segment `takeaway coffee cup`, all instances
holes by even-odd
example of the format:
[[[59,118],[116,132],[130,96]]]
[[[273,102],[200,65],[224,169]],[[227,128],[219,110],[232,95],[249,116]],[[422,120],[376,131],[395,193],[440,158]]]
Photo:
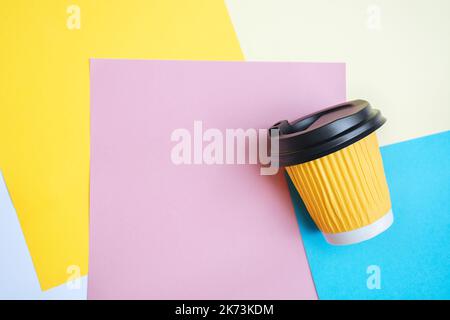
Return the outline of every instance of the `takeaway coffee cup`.
[[[393,217],[388,186],[385,178],[382,160],[375,131],[387,121],[381,114],[379,110],[373,109],[367,101],[355,100],[326,109],[289,123],[285,120],[274,125],[270,131],[273,135],[273,129],[278,129],[279,141],[279,153],[271,156],[278,156],[280,165],[284,167],[304,202],[310,215],[329,243],[336,245],[344,245],[356,243],[372,238],[389,228],[393,222]]]

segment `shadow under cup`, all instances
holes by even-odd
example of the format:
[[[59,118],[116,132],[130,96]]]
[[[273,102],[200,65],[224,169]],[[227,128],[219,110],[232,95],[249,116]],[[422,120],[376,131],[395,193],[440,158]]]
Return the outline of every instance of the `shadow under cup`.
[[[356,243],[372,238],[389,228],[393,221],[389,191],[384,172],[382,160],[375,132],[386,120],[378,110],[372,109],[368,102],[361,100],[357,100],[340,104],[292,122],[282,121],[273,126],[270,130],[278,129],[279,139],[279,151],[278,156],[280,165],[284,166],[301,197],[310,215],[329,243],[337,245],[344,245]]]

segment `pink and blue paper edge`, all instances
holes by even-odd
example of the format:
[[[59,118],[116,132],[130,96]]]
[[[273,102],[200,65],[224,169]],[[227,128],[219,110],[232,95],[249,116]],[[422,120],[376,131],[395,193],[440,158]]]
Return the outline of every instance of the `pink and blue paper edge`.
[[[450,299],[450,243],[449,239],[450,219],[450,131],[445,132],[382,147],[381,151],[393,207],[394,223],[389,229],[375,238],[365,242],[349,246],[330,246],[315,226],[291,181],[287,178],[293,204],[297,217],[310,267],[319,299]],[[379,270],[379,286],[375,287],[367,284],[373,265]]]

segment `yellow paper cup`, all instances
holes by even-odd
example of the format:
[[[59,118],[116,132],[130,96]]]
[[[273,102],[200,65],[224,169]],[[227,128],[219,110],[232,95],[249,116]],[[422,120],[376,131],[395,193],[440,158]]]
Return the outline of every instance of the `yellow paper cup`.
[[[283,165],[305,204],[310,215],[329,243],[337,245],[353,244],[372,238],[389,228],[393,222],[393,217],[388,186],[385,177],[382,160],[375,131],[386,121],[378,110],[372,109],[367,101],[357,100],[329,108],[325,110],[289,123],[285,120],[270,128],[279,130],[279,162]]]

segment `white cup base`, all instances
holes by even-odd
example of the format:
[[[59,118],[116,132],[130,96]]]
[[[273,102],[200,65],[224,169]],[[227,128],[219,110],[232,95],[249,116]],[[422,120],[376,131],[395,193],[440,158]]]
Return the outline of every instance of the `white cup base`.
[[[372,238],[378,235],[388,229],[393,223],[394,219],[391,208],[385,215],[376,221],[371,224],[358,229],[346,232],[338,233],[323,233],[324,236],[327,242],[334,245],[344,245],[355,244]]]

